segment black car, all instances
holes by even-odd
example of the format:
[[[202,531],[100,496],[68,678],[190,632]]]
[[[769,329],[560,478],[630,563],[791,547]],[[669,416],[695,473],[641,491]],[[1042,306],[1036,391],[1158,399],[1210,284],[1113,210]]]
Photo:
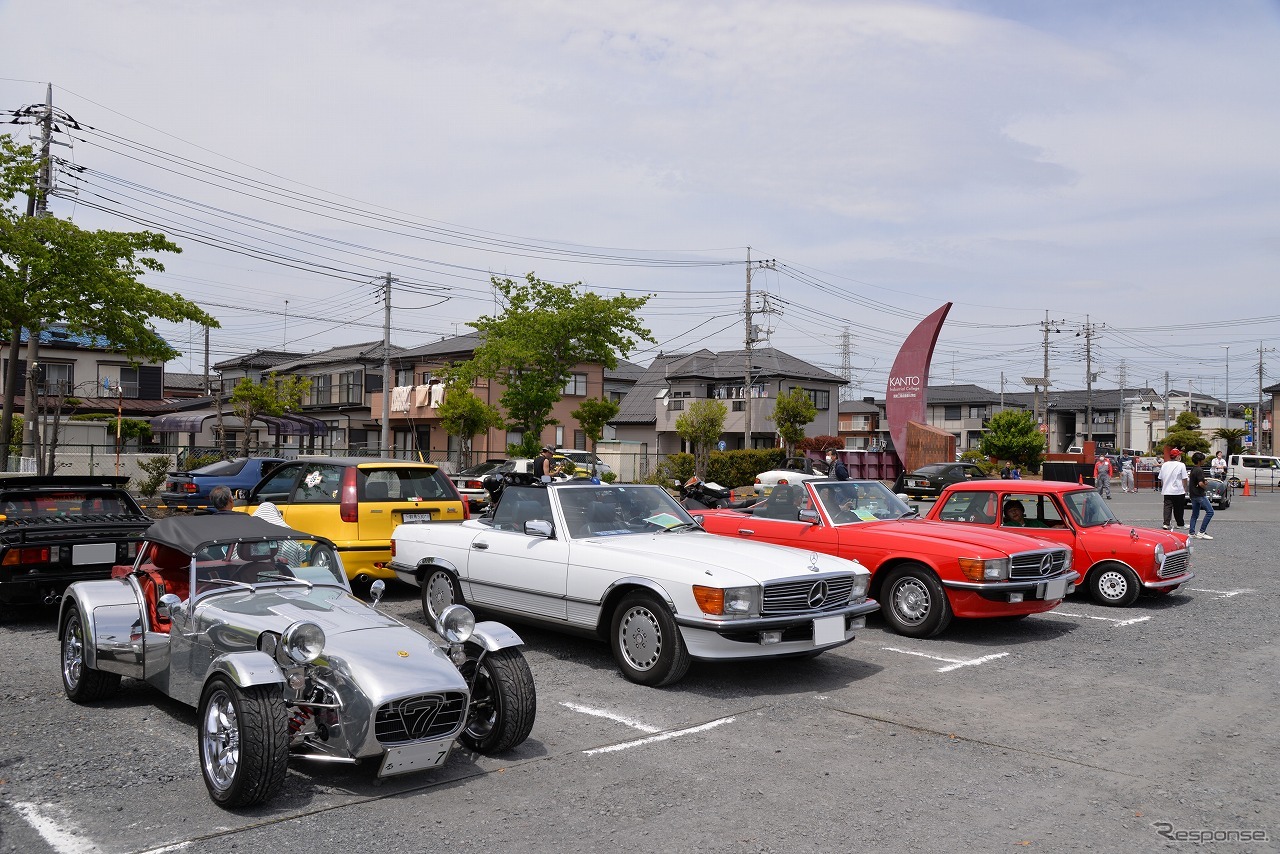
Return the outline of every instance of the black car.
[[[1234,492],[1234,488],[1228,480],[1209,477],[1206,481],[1206,494],[1213,506],[1218,509],[1225,509],[1230,507]]]
[[[905,494],[914,499],[927,498],[936,498],[947,485],[971,480],[980,480],[992,478],[979,465],[964,462],[938,463],[924,466],[912,472],[900,474],[893,486],[893,491],[898,494]]]
[[[132,563],[142,539],[152,522],[125,488],[128,477],[0,475],[0,604],[55,603],[69,584],[79,580],[108,578],[114,565]]]

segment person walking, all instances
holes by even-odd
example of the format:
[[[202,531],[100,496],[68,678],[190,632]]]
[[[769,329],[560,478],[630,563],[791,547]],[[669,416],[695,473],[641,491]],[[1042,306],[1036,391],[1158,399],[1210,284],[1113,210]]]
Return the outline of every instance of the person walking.
[[[1136,492],[1134,470],[1134,462],[1132,457],[1126,456],[1122,458],[1121,469],[1122,491],[1126,493]]]
[[[1191,457],[1193,464],[1188,474],[1191,500],[1191,513],[1189,529],[1193,537],[1199,539],[1214,539],[1206,533],[1206,529],[1214,514],[1214,509],[1206,491],[1208,474],[1203,466],[1205,458],[1204,453],[1196,452]],[[1197,519],[1203,511],[1204,518],[1197,532]]]
[[[1011,479],[1012,475],[1011,461],[1006,461],[1000,473],[1001,479]]]
[[[1185,528],[1184,513],[1189,475],[1185,465],[1181,462],[1181,449],[1171,448],[1167,454],[1168,459],[1161,466],[1157,476],[1158,483],[1163,497],[1163,528],[1169,531],[1171,518],[1176,522],[1176,528]]]
[[[850,476],[846,465],[832,449],[826,452],[827,472],[827,476],[841,481],[848,480]]]
[[[1104,495],[1107,500],[1111,499],[1110,479],[1112,472],[1112,466],[1109,457],[1103,456],[1096,461],[1094,470],[1095,488],[1100,495]]]

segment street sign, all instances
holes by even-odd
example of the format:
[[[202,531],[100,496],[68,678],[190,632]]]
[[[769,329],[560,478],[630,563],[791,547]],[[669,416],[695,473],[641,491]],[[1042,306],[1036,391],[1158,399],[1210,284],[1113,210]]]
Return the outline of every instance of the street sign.
[[[725,440],[720,440],[717,446],[718,450],[722,452],[726,450],[727,445]]]

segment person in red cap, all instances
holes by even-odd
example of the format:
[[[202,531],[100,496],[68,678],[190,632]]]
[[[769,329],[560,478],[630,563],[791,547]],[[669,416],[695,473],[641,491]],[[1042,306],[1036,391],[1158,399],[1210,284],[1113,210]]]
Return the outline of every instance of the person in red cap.
[[[1181,460],[1181,450],[1175,447],[1169,449],[1166,462],[1160,467],[1157,477],[1163,498],[1163,529],[1170,529],[1171,518],[1176,521],[1176,528],[1185,528],[1184,513],[1189,475],[1187,468]]]

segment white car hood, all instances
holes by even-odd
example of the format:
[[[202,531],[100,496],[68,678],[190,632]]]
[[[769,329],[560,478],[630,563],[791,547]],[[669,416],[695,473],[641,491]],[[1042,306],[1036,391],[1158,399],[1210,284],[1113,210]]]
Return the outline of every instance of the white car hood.
[[[618,572],[636,571],[651,575],[670,576],[674,567],[680,566],[720,585],[730,585],[740,582],[764,582],[830,572],[868,572],[860,563],[826,554],[764,543],[735,540],[698,530],[593,537],[573,541],[572,562],[581,566],[593,566]]]

